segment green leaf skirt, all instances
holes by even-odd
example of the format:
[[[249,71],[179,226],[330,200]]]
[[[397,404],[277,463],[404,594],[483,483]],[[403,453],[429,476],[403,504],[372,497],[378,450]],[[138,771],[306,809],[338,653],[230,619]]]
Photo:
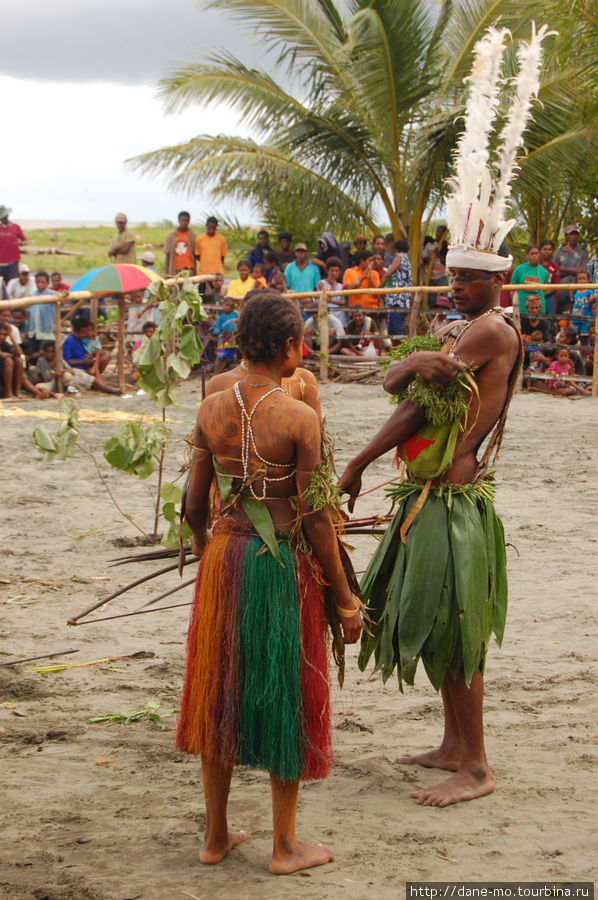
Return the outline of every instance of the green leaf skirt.
[[[401,541],[400,528],[425,486],[408,482],[401,486],[403,498],[362,579],[362,593],[373,620],[372,637],[363,634],[359,665],[363,672],[372,654],[385,682],[396,668],[401,691],[405,682],[412,685],[420,657],[432,685],[439,690],[448,672],[453,678],[462,671],[468,686],[476,669],[484,670],[486,652],[493,632],[500,647],[503,637],[507,607],[507,587],[504,530],[491,499],[492,490],[487,483],[445,486],[431,489],[427,499],[408,530],[405,544]]]

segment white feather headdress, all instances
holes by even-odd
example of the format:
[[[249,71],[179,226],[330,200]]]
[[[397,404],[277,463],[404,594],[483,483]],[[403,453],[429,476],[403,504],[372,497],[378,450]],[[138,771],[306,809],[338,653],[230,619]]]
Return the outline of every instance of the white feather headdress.
[[[529,118],[533,99],[537,96],[542,55],[542,42],[548,33],[546,24],[537,33],[533,22],[530,42],[521,42],[517,49],[519,72],[506,86],[514,95],[499,141],[494,161],[490,159],[490,135],[498,110],[501,88],[500,73],[507,29],[490,28],[474,47],[474,59],[469,81],[469,94],[466,106],[464,131],[459,138],[455,154],[455,174],[448,182],[453,191],[446,200],[447,223],[451,238],[446,262],[449,267],[481,269],[488,271],[507,271],[513,258],[498,256],[497,251],[516,220],[504,218],[518,152],[523,145],[523,134]],[[496,174],[493,185],[493,170]]]

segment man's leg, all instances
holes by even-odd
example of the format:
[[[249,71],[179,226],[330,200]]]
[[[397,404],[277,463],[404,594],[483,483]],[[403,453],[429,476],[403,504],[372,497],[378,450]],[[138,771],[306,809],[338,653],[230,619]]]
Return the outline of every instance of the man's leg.
[[[494,791],[495,780],[489,767],[485,752],[483,734],[483,677],[477,669],[472,678],[471,685],[467,687],[462,673],[455,679],[448,675],[444,682],[454,712],[460,739],[461,757],[459,766],[455,774],[446,780],[429,788],[416,791],[411,794],[419,804],[441,807],[483,796]]]
[[[397,758],[397,762],[410,765],[420,765],[424,767],[430,767],[453,771],[457,771],[461,761],[461,748],[459,730],[455,713],[450,695],[445,681],[441,689],[444,708],[444,734],[441,744],[435,749],[417,754],[406,754]]]
[[[12,356],[8,356],[3,359],[3,369],[2,373],[4,385],[4,399],[14,399],[15,395],[12,388],[13,382],[14,364]]]
[[[13,375],[14,391],[15,396],[19,396],[23,384],[24,368],[22,356],[14,357],[14,371]]]
[[[206,830],[204,842],[199,853],[199,860],[205,864],[214,864],[220,862],[233,847],[246,839],[246,835],[244,831],[230,832],[228,828],[226,811],[232,773],[232,767],[225,767],[218,761],[202,755],[202,776],[206,809]]]
[[[112,394],[119,395],[123,393],[119,388],[113,386],[105,380],[100,376],[96,376],[93,381],[92,388],[108,394]]]
[[[333,854],[321,845],[311,845],[296,840],[295,833],[295,823],[298,793],[298,781],[283,782],[271,775],[273,814],[273,852],[269,867],[270,871],[275,874],[289,874],[296,871],[320,865],[333,861]]]

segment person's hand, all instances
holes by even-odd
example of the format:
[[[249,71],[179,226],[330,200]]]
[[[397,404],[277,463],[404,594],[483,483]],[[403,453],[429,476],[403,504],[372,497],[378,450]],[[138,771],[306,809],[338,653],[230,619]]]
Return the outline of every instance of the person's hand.
[[[191,551],[196,557],[201,558],[205,549],[207,541],[207,534],[204,534],[200,536],[193,534],[191,538]]]
[[[363,626],[363,622],[360,610],[355,610],[355,604],[353,598],[351,598],[351,606],[354,614],[347,617],[341,615],[340,620],[343,633],[343,639],[345,644],[350,644],[355,643],[359,640]],[[344,607],[337,606],[337,611]]]
[[[352,514],[356,500],[361,490],[363,469],[353,467],[350,463],[343,473],[338,483],[341,493],[349,493],[348,510]]]
[[[421,351],[413,354],[410,358],[414,370],[414,374],[418,374],[426,380],[431,380],[444,382],[448,382],[459,372],[464,368],[462,363],[438,351]]]

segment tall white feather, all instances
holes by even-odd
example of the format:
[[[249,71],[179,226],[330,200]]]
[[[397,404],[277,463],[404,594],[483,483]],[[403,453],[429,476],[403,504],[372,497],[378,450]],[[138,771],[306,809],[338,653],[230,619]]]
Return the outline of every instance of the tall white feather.
[[[489,137],[497,112],[500,86],[499,79],[507,29],[490,28],[475,45],[472,71],[467,80],[469,84],[469,94],[466,106],[464,130],[459,138],[455,155],[455,175],[450,181],[453,191],[446,201],[447,222],[452,242],[476,244],[485,210],[488,206],[489,192],[488,185]]]
[[[535,23],[532,23],[532,35],[529,42],[520,42],[517,51],[519,70],[518,74],[513,80],[515,95],[499,139],[496,164],[498,174],[493,195],[492,205],[480,239],[480,245],[497,251],[505,235],[504,222],[505,209],[511,192],[510,184],[516,165],[517,155],[523,144],[523,136],[530,114],[533,99],[537,96],[540,80],[540,70],[542,59],[542,41],[549,34],[555,34],[547,30],[548,26],[544,25],[536,32]]]

